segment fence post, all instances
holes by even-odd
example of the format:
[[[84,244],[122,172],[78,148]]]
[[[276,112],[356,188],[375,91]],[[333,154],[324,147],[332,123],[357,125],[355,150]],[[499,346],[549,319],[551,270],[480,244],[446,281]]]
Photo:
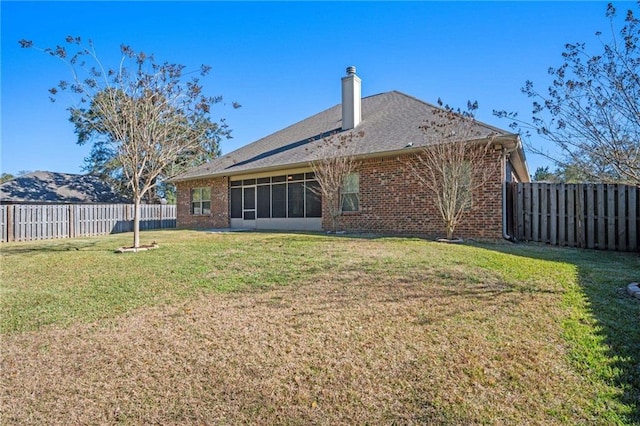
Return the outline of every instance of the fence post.
[[[584,201],[585,200],[584,193],[584,185],[578,183],[576,186],[577,191],[576,204],[576,223],[577,243],[579,248],[585,248],[585,237],[584,214],[585,210]]]
[[[68,217],[69,222],[68,224],[68,228],[69,238],[73,238],[75,235],[75,220],[74,209],[72,204],[71,203],[68,207],[69,212]]]
[[[7,242],[9,242],[14,241],[15,237],[14,222],[14,213],[15,206],[13,205],[8,205],[7,208]]]

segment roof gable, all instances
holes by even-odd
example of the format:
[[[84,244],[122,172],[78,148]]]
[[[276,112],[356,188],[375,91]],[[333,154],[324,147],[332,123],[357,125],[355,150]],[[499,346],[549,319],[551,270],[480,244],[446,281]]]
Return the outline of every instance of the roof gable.
[[[429,142],[420,128],[438,107],[397,91],[393,91],[362,98],[362,121],[355,129],[342,131],[342,106],[339,104],[319,113],[184,173],[172,180],[179,181],[225,175],[230,175],[304,165],[320,158],[321,152],[315,142],[331,134],[363,132],[363,137],[357,138],[356,145],[352,150],[355,156],[363,157],[396,152],[410,146],[414,148],[424,146]],[[493,134],[502,135],[511,134],[500,129],[478,122],[477,127],[480,138]]]

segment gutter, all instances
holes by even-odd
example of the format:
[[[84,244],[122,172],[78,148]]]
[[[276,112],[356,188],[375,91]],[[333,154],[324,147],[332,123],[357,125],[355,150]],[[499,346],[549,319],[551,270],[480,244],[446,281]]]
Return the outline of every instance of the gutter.
[[[505,177],[502,183],[502,233],[504,239],[513,242],[517,242],[516,238],[508,234],[507,225],[507,188],[506,171],[507,159],[511,158],[511,163],[514,173],[518,176],[518,180],[522,182],[529,182],[529,173],[521,140],[518,135],[509,135],[505,138],[501,138],[500,142],[502,146],[502,152],[503,168],[505,172]],[[519,154],[512,158],[514,153]]]
[[[508,235],[507,222],[507,185],[506,174],[507,170],[506,166],[507,162],[507,157],[512,153],[515,148],[510,151],[503,147],[502,152],[502,159],[503,169],[505,173],[505,177],[502,183],[502,237],[506,240],[512,242],[518,242],[513,236]]]
[[[502,224],[503,224],[502,229],[502,237],[506,240],[513,242],[518,242],[513,236],[508,235],[507,224],[507,205],[506,207],[507,198],[506,194],[507,188],[507,183],[505,179],[502,186],[502,203],[503,207],[502,209],[503,213]],[[506,155],[504,158],[506,159]]]

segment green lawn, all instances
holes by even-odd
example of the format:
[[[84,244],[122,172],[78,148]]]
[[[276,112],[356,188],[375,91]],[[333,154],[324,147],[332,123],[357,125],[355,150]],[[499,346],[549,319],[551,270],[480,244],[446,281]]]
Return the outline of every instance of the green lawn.
[[[115,254],[114,248],[130,244],[131,234],[85,239],[1,244],[1,267],[2,399],[0,410],[2,424],[81,423],[180,424],[640,424],[640,303],[616,291],[640,276],[640,256],[631,254],[559,249],[535,245],[488,244],[448,245],[411,238],[370,238],[280,233],[208,233],[196,231],[143,232],[142,242],[158,241],[160,249],[139,253]]]

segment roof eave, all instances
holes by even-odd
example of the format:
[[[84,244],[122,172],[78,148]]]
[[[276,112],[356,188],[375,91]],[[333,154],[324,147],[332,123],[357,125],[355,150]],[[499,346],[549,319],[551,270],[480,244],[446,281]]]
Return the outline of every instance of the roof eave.
[[[470,143],[485,143],[490,140],[492,143],[501,145],[498,149],[504,149],[511,157],[516,173],[521,180],[525,181],[529,181],[529,177],[528,170],[524,156],[524,152],[518,135],[514,134],[502,134],[491,138],[481,138],[476,140],[468,141]],[[226,177],[251,174],[306,167],[310,167],[311,161],[282,164],[272,166],[248,169],[236,170],[226,170],[189,177],[177,177],[169,180],[169,182],[176,183],[200,179],[209,179],[221,177]],[[428,146],[413,146],[411,147],[404,147],[396,150],[380,151],[358,155],[354,156],[358,160],[398,156],[412,154],[420,152]]]
[[[505,153],[509,155],[509,159],[513,169],[517,177],[520,182],[530,182],[530,175],[522,142],[518,134],[513,134],[510,141],[506,141],[502,145],[505,150]]]

